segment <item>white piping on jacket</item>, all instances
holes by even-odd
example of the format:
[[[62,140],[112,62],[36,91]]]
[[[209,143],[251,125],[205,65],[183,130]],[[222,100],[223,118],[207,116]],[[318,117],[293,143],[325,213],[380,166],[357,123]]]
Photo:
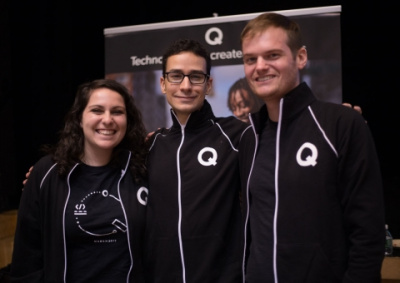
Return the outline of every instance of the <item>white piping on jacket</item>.
[[[120,192],[120,183],[122,179],[126,173],[128,169],[128,167],[130,163],[131,154],[132,154],[130,150],[129,152],[127,161],[123,170],[121,170],[121,174],[117,184],[118,200],[120,203],[124,216],[127,229],[126,228],[127,233],[126,234],[129,252],[130,258],[130,262],[131,262],[129,270],[127,274],[126,282],[129,283],[130,274],[131,274],[133,267],[134,262],[132,248],[131,249],[130,233],[129,224],[124,204],[123,203],[122,198]]]
[[[62,223],[63,231],[63,239],[64,259],[64,279],[63,277],[64,282],[66,282],[66,278],[67,262],[67,255],[66,240],[65,221],[65,215],[66,209],[70,195],[71,186],[70,185],[70,176],[74,170],[79,164],[80,163],[76,163],[73,168],[72,168],[68,174],[67,179],[68,190],[68,194],[64,204],[63,213]]]
[[[181,142],[177,151],[176,160],[177,158],[177,166],[178,186],[178,205],[179,211],[178,228],[178,232],[180,251],[181,255],[182,269],[182,277],[183,283],[186,283],[185,267],[184,254],[183,248],[181,231],[182,213],[181,192],[181,185],[180,164],[180,159],[179,159],[181,147],[182,147],[185,137],[185,133],[184,128],[185,130],[185,125],[181,125],[181,127],[182,137]]]
[[[282,117],[282,111],[284,100],[285,99],[280,99],[279,109],[280,107],[279,112],[277,132],[276,141],[276,146],[275,169],[275,210],[273,224],[273,237],[274,241],[273,246],[273,261],[274,279],[275,283],[278,283],[277,260],[276,261],[277,255],[277,221],[278,217],[279,195],[279,184],[278,179],[279,171],[278,173],[279,168],[279,164],[280,158],[279,154],[280,150],[280,137]]]
[[[247,248],[247,230],[249,218],[249,211],[250,207],[249,200],[249,189],[250,177],[253,171],[255,158],[258,146],[258,137],[254,127],[251,127],[255,137],[255,143],[252,161],[246,184],[246,199],[245,197],[247,210],[246,212],[245,223],[244,228],[245,226],[244,233],[244,241],[242,267],[242,282],[245,283],[246,276],[245,272],[245,268],[246,254],[245,252]],[[250,123],[253,124],[252,118],[253,117],[249,116],[250,120]]]
[[[308,109],[311,115],[315,122],[322,134],[324,138],[327,142],[335,154],[337,158],[338,156],[338,154],[332,143],[331,143],[329,139],[326,135],[326,134],[318,122],[310,106],[308,106]]]

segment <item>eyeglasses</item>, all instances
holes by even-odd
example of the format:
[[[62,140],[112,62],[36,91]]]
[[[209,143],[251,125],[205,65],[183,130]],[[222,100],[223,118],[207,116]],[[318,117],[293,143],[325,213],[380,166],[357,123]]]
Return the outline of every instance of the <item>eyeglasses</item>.
[[[165,74],[167,79],[170,83],[174,83],[179,84],[183,81],[185,77],[188,77],[191,84],[203,84],[209,77],[209,75],[202,73],[193,73],[186,75],[180,72],[166,72]]]

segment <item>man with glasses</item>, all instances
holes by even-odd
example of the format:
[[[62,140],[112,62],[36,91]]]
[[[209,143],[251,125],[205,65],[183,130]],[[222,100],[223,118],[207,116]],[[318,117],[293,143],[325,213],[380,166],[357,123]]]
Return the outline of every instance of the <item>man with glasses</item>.
[[[212,88],[213,79],[210,75],[211,62],[208,52],[195,40],[178,40],[169,47],[163,57],[163,74],[160,80],[161,89],[170,105],[173,124],[171,128],[157,130],[149,140],[150,148],[148,159],[149,190],[147,220],[146,249],[145,257],[147,282],[218,283],[241,282],[241,257],[242,253],[241,218],[239,195],[238,147],[242,134],[248,126],[234,117],[215,118],[210,105],[205,98]]]

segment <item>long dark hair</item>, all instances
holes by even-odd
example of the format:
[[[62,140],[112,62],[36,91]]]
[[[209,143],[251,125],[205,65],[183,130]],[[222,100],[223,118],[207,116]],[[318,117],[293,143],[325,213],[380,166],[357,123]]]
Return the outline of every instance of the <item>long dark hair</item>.
[[[146,177],[145,159],[147,151],[145,145],[146,130],[142,121],[142,116],[134,102],[134,98],[129,93],[126,87],[115,81],[110,79],[100,79],[85,83],[79,86],[73,104],[65,118],[65,123],[64,127],[61,131],[59,140],[55,147],[51,147],[47,146],[42,148],[47,152],[52,154],[54,159],[58,164],[58,171],[61,176],[65,176],[69,171],[77,162],[81,162],[80,159],[84,151],[84,134],[81,125],[82,115],[85,108],[93,91],[100,88],[106,88],[114,91],[118,93],[123,97],[126,109],[127,121],[127,128],[125,136],[118,146],[114,149],[111,162],[116,163],[118,154],[123,150],[130,150],[132,154],[130,162],[130,168],[136,180]]]

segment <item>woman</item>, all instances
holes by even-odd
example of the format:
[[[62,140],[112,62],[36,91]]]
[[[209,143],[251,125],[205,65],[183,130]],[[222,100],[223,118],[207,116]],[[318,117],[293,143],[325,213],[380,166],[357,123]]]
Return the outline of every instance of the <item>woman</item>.
[[[146,134],[140,113],[134,103],[133,99],[124,86],[112,80],[100,79],[81,85],[77,92],[74,103],[67,115],[60,139],[56,146],[46,148],[48,155],[39,160],[34,167],[23,191],[19,208],[11,269],[11,278],[17,282],[143,282],[142,265],[142,246],[147,196],[145,159],[146,151],[144,143]]]
[[[247,82],[246,78],[240,78],[232,84],[228,92],[228,107],[234,116],[246,123],[249,123],[249,114],[253,113],[258,111],[264,103],[261,99],[256,96],[250,88]]]

